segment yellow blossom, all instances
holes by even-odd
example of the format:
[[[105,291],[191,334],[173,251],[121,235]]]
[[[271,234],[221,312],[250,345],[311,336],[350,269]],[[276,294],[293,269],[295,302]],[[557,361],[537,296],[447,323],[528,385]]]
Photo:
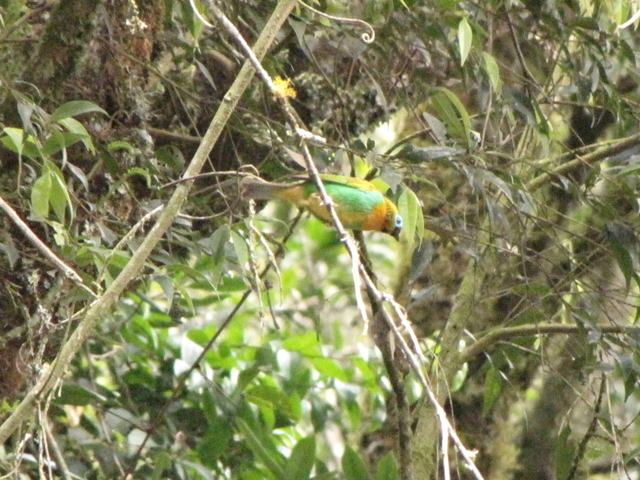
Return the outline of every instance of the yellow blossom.
[[[275,94],[282,97],[286,97],[295,98],[297,93],[289,79],[284,79],[280,76],[276,76],[273,80],[273,86]]]

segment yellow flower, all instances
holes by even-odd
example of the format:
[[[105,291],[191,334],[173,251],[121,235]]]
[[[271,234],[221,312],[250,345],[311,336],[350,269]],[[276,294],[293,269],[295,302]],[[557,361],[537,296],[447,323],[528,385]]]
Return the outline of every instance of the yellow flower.
[[[284,97],[296,98],[297,93],[289,79],[284,79],[280,76],[276,76],[273,80],[274,93],[279,96]]]

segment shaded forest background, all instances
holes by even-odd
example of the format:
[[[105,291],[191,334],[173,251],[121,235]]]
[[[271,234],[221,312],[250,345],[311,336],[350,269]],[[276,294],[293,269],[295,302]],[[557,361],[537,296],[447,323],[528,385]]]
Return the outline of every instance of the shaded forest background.
[[[0,235],[0,470],[8,478],[361,479],[464,478],[515,479],[640,479],[638,316],[640,175],[638,2],[634,1],[314,1],[227,1],[218,6],[250,45],[264,37],[262,65],[281,87],[279,95],[260,78],[249,79],[241,44],[216,18],[216,4],[170,0],[0,0],[0,192],[2,213]],[[380,233],[355,234],[363,262],[383,297],[368,289],[355,296],[352,262],[336,230],[282,203],[250,205],[238,197],[238,178],[250,172],[275,181],[306,171],[305,148],[319,170],[363,177],[372,171],[398,205],[406,224],[399,242]],[[206,177],[176,183],[199,157]],[[408,352],[385,321],[391,319],[411,347]],[[238,99],[227,121],[213,119]],[[433,410],[442,405],[451,428]],[[364,297],[367,322],[357,304]],[[194,14],[194,4],[213,27]],[[291,112],[304,131],[297,135]]]

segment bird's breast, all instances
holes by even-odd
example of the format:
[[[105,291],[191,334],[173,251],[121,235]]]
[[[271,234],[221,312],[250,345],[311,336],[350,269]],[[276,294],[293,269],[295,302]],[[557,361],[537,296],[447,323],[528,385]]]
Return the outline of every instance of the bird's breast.
[[[372,208],[372,209],[368,215],[366,215],[362,224],[362,230],[376,230],[380,231],[384,230],[386,225],[387,219],[387,210],[385,202],[381,202],[381,203]]]

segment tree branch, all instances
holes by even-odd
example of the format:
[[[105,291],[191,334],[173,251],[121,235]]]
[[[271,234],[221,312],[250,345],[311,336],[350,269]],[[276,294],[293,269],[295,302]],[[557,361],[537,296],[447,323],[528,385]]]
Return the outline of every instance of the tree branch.
[[[555,177],[561,175],[568,173],[582,166],[589,166],[594,164],[599,161],[622,152],[625,150],[640,144],[640,133],[621,139],[616,143],[583,156],[579,156],[573,160],[563,163],[552,170],[536,177],[526,184],[526,189],[531,192],[537,190]]]
[[[183,143],[192,144],[196,145],[200,143],[202,137],[195,136],[153,127],[147,127],[146,129],[152,137],[159,139],[179,142]]]
[[[412,477],[411,464],[411,419],[409,406],[406,396],[402,373],[395,355],[393,337],[387,324],[383,319],[380,310],[380,305],[375,296],[375,292],[368,288],[367,293],[372,306],[373,324],[371,331],[374,342],[381,352],[384,364],[391,386],[396,406],[396,414],[398,461],[401,479],[407,479]],[[370,260],[362,232],[358,231],[354,234],[359,246],[364,267],[372,280],[377,283],[375,273],[371,268]]]
[[[535,325],[499,328],[490,332],[465,349],[460,355],[460,361],[465,362],[470,360],[477,355],[486,351],[500,341],[509,339],[536,335],[565,334],[571,335],[580,333],[583,329],[576,325],[556,324],[539,324]],[[640,327],[634,326],[620,326],[607,324],[605,325],[594,325],[592,329],[599,331],[603,334],[626,334],[631,333],[640,334]]]
[[[21,218],[15,210],[0,196],[0,207],[16,225],[33,245],[65,275],[77,284],[84,290],[91,294],[92,298],[97,296],[89,287],[85,285],[82,278],[74,269],[69,266],[52,251],[30,228]]]
[[[582,458],[583,459],[586,452],[586,448],[589,441],[593,436],[596,430],[601,407],[602,401],[604,395],[606,378],[604,373],[601,373],[600,388],[593,411],[592,420],[588,428],[578,446],[576,454],[570,471],[565,480],[573,480],[575,476]]]

